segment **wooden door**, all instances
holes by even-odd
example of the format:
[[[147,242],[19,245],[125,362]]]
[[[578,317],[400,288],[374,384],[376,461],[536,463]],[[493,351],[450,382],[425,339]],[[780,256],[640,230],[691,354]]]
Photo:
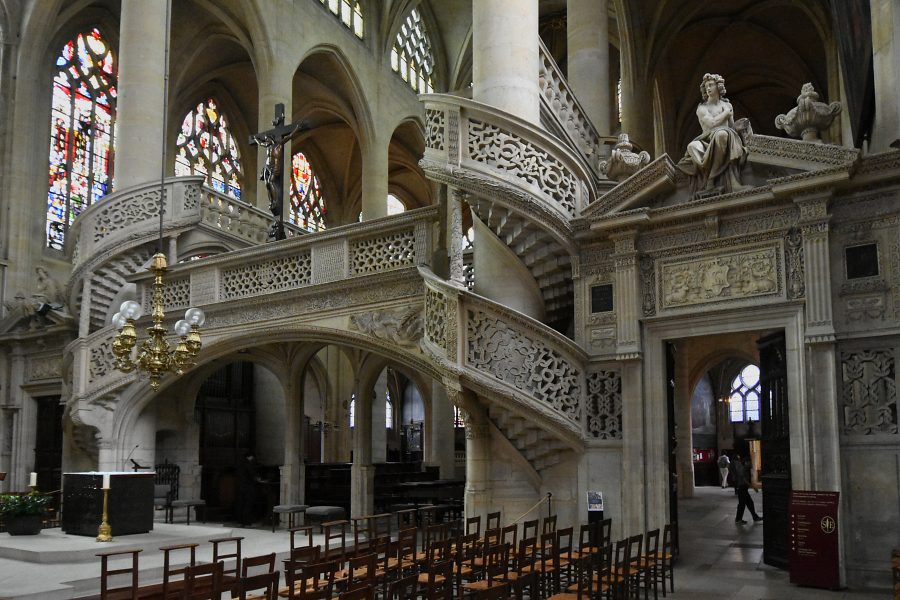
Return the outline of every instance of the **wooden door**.
[[[61,489],[61,483],[62,443],[63,439],[62,418],[65,407],[60,402],[60,395],[34,398],[37,404],[37,420],[34,469],[37,474],[38,491],[51,492]],[[58,507],[59,499],[59,494],[54,494],[52,503],[54,508]]]
[[[762,485],[764,519],[763,523],[764,537],[763,561],[767,564],[784,569],[788,568],[789,546],[789,500],[791,488],[789,409],[787,391],[787,369],[785,353],[785,334],[781,331],[761,338],[757,342],[760,356],[761,419],[762,433],[761,449],[762,461],[760,478]]]

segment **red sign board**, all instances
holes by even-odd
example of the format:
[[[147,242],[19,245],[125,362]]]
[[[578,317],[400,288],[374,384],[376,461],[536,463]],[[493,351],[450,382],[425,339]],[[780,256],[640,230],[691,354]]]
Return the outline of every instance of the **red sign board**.
[[[790,493],[790,550],[789,567],[791,583],[800,585],[834,590],[840,588],[839,573],[838,513],[839,493],[795,490]]]

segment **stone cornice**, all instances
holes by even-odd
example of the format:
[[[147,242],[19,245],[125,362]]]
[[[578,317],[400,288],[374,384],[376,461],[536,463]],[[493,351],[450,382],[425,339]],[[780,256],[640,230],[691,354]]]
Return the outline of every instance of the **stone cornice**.
[[[747,141],[747,149],[749,153],[749,160],[756,163],[773,164],[792,168],[813,169],[817,167],[853,163],[859,156],[859,150],[854,148],[847,148],[842,146],[757,134],[752,134]]]
[[[675,189],[676,181],[676,170],[675,165],[667,154],[663,154],[644,168],[627,178],[582,211],[582,218],[601,218],[611,213],[616,213],[635,205],[642,200],[651,198],[663,191],[671,191]]]

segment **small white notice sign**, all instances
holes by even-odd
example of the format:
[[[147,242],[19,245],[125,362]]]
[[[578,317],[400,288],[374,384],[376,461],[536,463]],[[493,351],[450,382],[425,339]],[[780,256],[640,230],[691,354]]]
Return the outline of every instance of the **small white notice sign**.
[[[587,491],[587,498],[588,510],[589,512],[598,511],[604,511],[602,492],[598,491]]]

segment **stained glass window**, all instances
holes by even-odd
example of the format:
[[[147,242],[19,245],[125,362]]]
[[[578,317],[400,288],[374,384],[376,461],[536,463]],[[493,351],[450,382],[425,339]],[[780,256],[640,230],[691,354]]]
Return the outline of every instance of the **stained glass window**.
[[[393,407],[393,403],[389,392],[386,392],[385,403],[385,423],[387,429],[393,429],[394,425],[394,420],[393,416],[394,412]]]
[[[307,157],[301,152],[296,152],[292,158],[290,190],[290,209],[289,222],[311,232],[322,231],[326,228],[325,219],[326,205],[321,193],[319,179],[315,174]]]
[[[730,422],[759,421],[760,401],[760,370],[756,365],[748,364],[732,382],[731,393],[729,398]]]
[[[229,128],[227,119],[222,113],[216,99],[210,98],[199,104],[184,117],[176,143],[175,176],[201,175],[205,176],[207,185],[220,192],[240,200],[242,171],[239,150]]]
[[[321,0],[319,1],[340,19],[342,23],[352,31],[358,37],[362,39],[364,35],[364,27],[362,11],[359,1],[339,0]]]
[[[413,8],[397,35],[395,44],[391,52],[391,68],[400,75],[417,93],[433,93],[432,75],[435,63],[430,40],[423,21],[417,9]]]
[[[387,215],[393,215],[400,214],[405,212],[406,208],[402,201],[393,194],[389,194],[387,198]]]
[[[117,67],[108,44],[96,28],[76,36],[66,43],[56,60],[56,72],[53,82],[49,163],[49,183],[46,231],[48,247],[62,250],[68,227],[81,212],[110,192],[113,168],[112,155],[117,87]]]

